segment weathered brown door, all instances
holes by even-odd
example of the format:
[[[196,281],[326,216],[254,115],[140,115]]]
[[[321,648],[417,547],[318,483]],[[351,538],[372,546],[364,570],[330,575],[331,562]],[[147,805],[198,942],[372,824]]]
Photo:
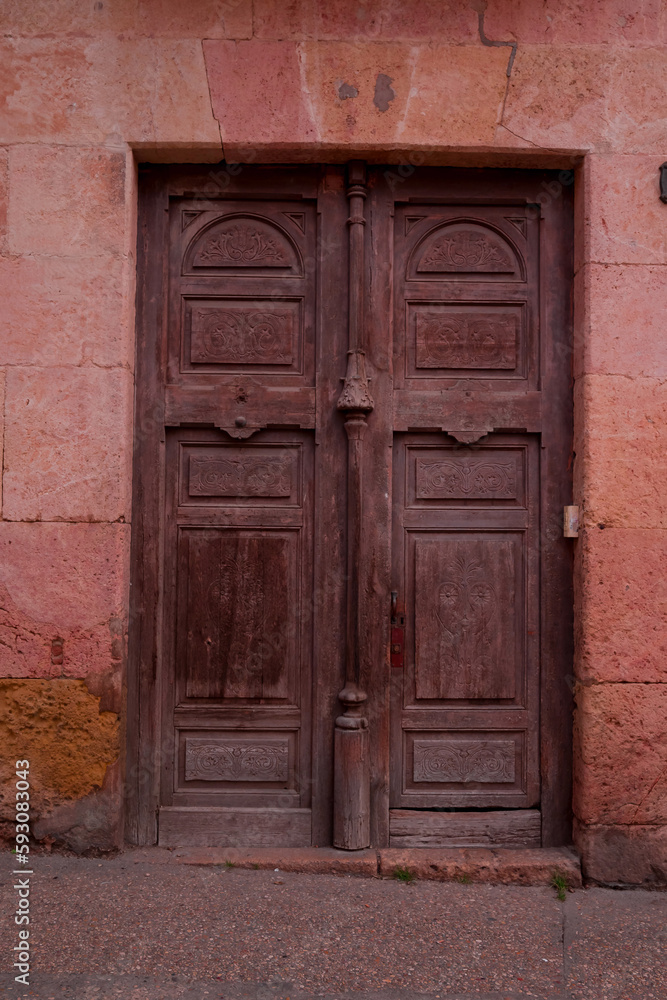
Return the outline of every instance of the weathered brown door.
[[[562,504],[569,502],[567,467],[570,447],[566,231],[553,221],[562,205],[547,206],[544,214],[534,200],[541,192],[524,177],[503,173],[453,175],[451,185],[440,171],[426,171],[401,187],[394,213],[394,290],[392,590],[395,595],[391,733],[391,843],[396,845],[445,843],[539,843],[553,835],[540,793],[558,766],[560,736],[549,725],[554,680],[568,651],[568,554],[561,528]],[[548,743],[540,759],[540,692],[548,706],[544,724]],[[569,693],[561,678],[560,702]]]
[[[346,209],[343,168],[241,168],[232,169],[162,168],[146,170],[139,243],[140,263],[135,533],[135,628],[133,645],[138,681],[137,726],[129,732],[140,767],[129,775],[130,837],[167,844],[326,844],[331,828],[332,775],[330,718],[342,681],[344,609],[344,511],[336,500],[345,494],[345,443],[336,406],[346,342]]]
[[[569,291],[569,204],[564,194],[537,205],[550,174],[366,167],[240,167],[230,172],[151,167],[145,174],[140,235],[139,327],[128,795],[129,838],[138,842],[223,845],[385,844],[560,843],[569,840],[569,553],[560,533],[561,505],[570,502]]]

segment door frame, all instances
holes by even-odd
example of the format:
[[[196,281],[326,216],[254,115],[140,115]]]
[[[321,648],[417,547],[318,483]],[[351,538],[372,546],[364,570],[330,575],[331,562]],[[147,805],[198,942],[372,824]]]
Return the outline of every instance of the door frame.
[[[160,706],[161,579],[164,496],[164,402],[157,375],[163,369],[166,346],[166,253],[155,256],[154,248],[167,246],[169,186],[210,195],[208,171],[199,165],[148,166],[139,166],[139,204],[137,250],[137,341],[135,375],[135,422],[126,739],[125,806],[126,840],[135,844],[154,844],[157,839],[157,815],[162,754]],[[371,752],[371,843],[375,848],[389,845],[389,595],[391,572],[391,428],[379,428],[371,419],[366,439],[364,475],[376,476],[379,463],[385,462],[389,497],[364,541],[367,571],[362,585],[370,596],[363,613],[383,624],[374,630],[366,655],[373,666],[368,679],[370,725],[374,730]],[[543,665],[540,689],[541,715],[540,746],[544,848],[572,843],[572,617],[572,558],[550,569],[557,577],[559,599],[543,610],[543,627],[559,630],[564,639],[558,658]],[[542,226],[560,235],[540,252],[541,287],[564,337],[552,346],[556,361],[565,367],[571,357],[571,321],[573,233],[572,190],[560,184],[560,197],[544,198],[544,192],[557,176],[557,171],[488,168],[510,193],[521,188],[523,197],[541,205]],[[393,313],[391,268],[378,268],[373,246],[393,247],[393,217],[373,218],[373,193],[367,203],[365,278],[367,288],[373,273],[373,293],[366,298],[367,351],[373,376],[372,389],[377,402],[391,392],[391,319]],[[324,803],[321,820],[313,829],[313,843],[324,846],[330,823],[332,792],[332,740],[322,731],[313,750],[313,788],[320,788]],[[313,715],[332,706],[341,683],[336,679],[327,691],[313,692]],[[389,192],[398,184],[399,197],[409,197],[409,183],[392,168],[373,167],[379,173],[383,169]],[[446,171],[464,185],[480,175],[476,169],[429,167],[422,170]],[[572,500],[553,489],[545,501],[550,515]],[[344,450],[345,442],[337,426],[328,430],[331,446]],[[340,220],[344,230],[347,214],[341,183],[335,193],[341,204]],[[572,406],[567,414],[544,412],[545,421],[566,418],[572,428]],[[557,455],[562,468],[571,469],[571,453]],[[345,330],[341,330],[339,349],[345,354]],[[497,198],[476,199],[481,203],[499,203]],[[234,178],[224,193],[234,192]],[[292,165],[276,164],[283,171]]]

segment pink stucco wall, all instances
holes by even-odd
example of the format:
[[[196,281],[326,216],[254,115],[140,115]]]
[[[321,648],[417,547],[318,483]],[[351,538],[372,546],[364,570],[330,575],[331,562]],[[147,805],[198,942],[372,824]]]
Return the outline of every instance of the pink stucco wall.
[[[381,162],[576,167],[576,436],[575,501],[584,508],[584,529],[576,545],[575,790],[576,838],[588,875],[608,882],[667,879],[667,626],[665,620],[667,533],[667,207],[658,198],[658,167],[667,157],[667,9],[657,0],[546,0],[489,0],[483,24],[486,38],[518,43],[510,78],[506,73],[510,48],[482,45],[477,13],[485,4],[435,0],[191,0],[102,0],[91,3],[6,0],[2,7],[0,94],[0,387],[4,402],[2,513],[0,525],[0,676],[30,680],[82,679],[104,711],[121,715],[129,572],[137,161],[339,160],[360,154]],[[108,847],[121,837],[119,762],[110,760],[102,789],[93,781],[80,811],[65,780],[60,805],[49,796],[36,832]],[[372,101],[379,73],[389,76],[394,97],[383,112]],[[352,84],[359,96],[340,100],[338,83]],[[52,643],[64,640],[62,663]]]

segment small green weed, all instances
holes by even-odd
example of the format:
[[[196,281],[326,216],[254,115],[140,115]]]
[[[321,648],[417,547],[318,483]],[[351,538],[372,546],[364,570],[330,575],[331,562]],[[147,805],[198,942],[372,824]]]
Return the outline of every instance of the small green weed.
[[[259,870],[259,866],[260,867],[258,863],[253,863],[253,869],[258,870]]]
[[[226,868],[230,869],[235,867],[233,862],[229,860],[225,860],[224,864]]]
[[[464,874],[456,878],[457,882],[465,885],[472,884],[472,879],[468,874]]]
[[[558,872],[553,872],[551,879],[551,886],[557,891],[557,898],[561,901],[565,901],[566,897],[566,891],[568,887],[567,878]]]
[[[415,876],[408,868],[400,867],[396,867],[393,874],[394,878],[399,881],[406,883],[410,883],[415,880]]]

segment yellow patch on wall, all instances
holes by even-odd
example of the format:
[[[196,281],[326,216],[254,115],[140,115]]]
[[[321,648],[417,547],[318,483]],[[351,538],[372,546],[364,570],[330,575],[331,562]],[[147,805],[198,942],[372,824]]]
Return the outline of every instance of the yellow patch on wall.
[[[7,807],[14,805],[14,784],[13,779],[15,760],[27,759],[30,763],[31,805],[38,814],[66,800],[81,798],[102,785],[107,768],[119,755],[119,717],[113,712],[99,712],[100,699],[91,694],[83,681],[64,678],[54,679],[0,679],[0,746],[4,747],[0,766],[0,799],[4,816]]]

